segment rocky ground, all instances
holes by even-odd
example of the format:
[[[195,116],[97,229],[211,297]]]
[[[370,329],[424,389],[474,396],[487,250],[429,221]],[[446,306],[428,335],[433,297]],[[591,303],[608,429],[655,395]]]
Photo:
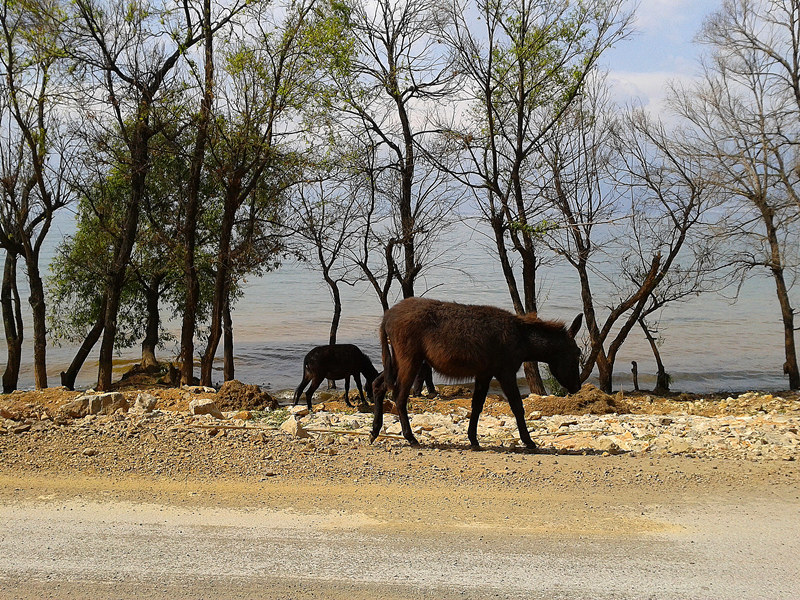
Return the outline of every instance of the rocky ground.
[[[386,414],[383,436],[371,447],[367,439],[373,415],[349,408],[335,395],[316,405],[311,415],[299,406],[295,411],[278,405],[252,385],[216,391],[208,387],[127,389],[105,396],[54,389],[13,393],[0,398],[0,467],[51,473],[74,470],[87,474],[132,473],[175,478],[194,476],[264,478],[280,475],[404,479],[420,475],[408,461],[393,459],[395,454],[420,455],[401,438],[397,416]],[[800,458],[800,401],[797,394],[747,393],[729,397],[622,395],[609,396],[589,385],[569,398],[529,396],[524,402],[527,422],[540,454],[627,455],[636,458],[675,456],[690,458],[793,462]],[[443,387],[440,399],[416,398],[411,400],[412,427],[424,449],[442,452],[469,453],[466,434],[470,402],[467,388]],[[479,440],[492,456],[530,454],[520,446],[516,424],[502,396],[490,396],[479,423]],[[462,483],[487,477],[485,466],[474,461],[460,466],[456,478]],[[450,471],[453,466],[437,458],[437,474]]]
[[[201,598],[330,598],[334,600],[461,598],[735,599],[753,597],[796,599],[800,531],[799,400],[795,393],[657,397],[645,394],[604,394],[589,385],[568,398],[530,396],[524,400],[527,423],[539,451],[523,450],[507,404],[500,396],[489,396],[478,430],[484,452],[471,451],[466,436],[470,389],[441,386],[442,397],[411,399],[412,426],[422,446],[413,449],[400,436],[396,415],[386,414],[384,435],[369,445],[371,414],[348,408],[339,396],[322,393],[312,413],[281,407],[255,387],[232,383],[223,389],[171,388],[138,381],[107,395],[53,389],[13,393],[0,398],[0,599]]]

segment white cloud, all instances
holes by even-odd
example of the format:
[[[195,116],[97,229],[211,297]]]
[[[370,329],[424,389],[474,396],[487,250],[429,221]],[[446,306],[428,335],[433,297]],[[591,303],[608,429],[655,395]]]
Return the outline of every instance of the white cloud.
[[[668,91],[668,83],[672,81],[690,83],[695,78],[684,72],[672,71],[637,72],[623,71],[610,71],[607,80],[611,88],[612,99],[620,105],[626,105],[639,104],[654,115],[667,119],[666,102]]]
[[[637,11],[634,25],[636,29],[644,35],[683,41],[694,36],[699,29],[705,16],[720,8],[721,0],[641,0]]]

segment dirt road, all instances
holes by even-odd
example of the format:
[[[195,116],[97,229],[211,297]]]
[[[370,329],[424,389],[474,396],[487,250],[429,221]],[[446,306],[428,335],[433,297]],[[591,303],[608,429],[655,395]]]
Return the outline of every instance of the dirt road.
[[[338,483],[306,477],[296,480],[274,477],[259,482],[191,479],[180,481],[134,477],[61,476],[5,471],[0,477],[0,598],[287,598],[325,598],[355,600],[370,598],[623,598],[794,599],[800,596],[800,498],[795,464],[663,459],[655,463],[618,456],[542,456],[556,476],[540,489],[485,482],[478,486],[443,481]],[[596,475],[612,473],[599,487]],[[673,474],[672,485],[662,485],[667,473]]]
[[[540,453],[530,453],[511,446],[500,433],[484,432],[485,452],[470,451],[462,435],[416,448],[390,437],[369,445],[365,436],[322,432],[309,439],[268,426],[270,412],[260,422],[189,415],[192,390],[158,390],[158,411],[58,418],[60,408],[76,394],[57,389],[9,395],[0,402],[0,599],[174,599],[239,598],[365,600],[369,598],[450,600],[463,598],[793,600],[800,598],[800,477],[797,455],[799,399],[760,394],[709,400],[628,398],[604,411],[660,416],[626,430],[631,419],[622,415],[602,421],[621,446],[613,451],[561,448],[551,440],[580,434],[590,440],[600,435],[578,417],[546,422]],[[415,400],[417,412],[463,413],[469,399]],[[540,405],[528,398],[533,428],[546,421],[533,413],[564,415],[581,407]],[[490,398],[485,412],[501,419],[508,404]],[[327,430],[344,428],[331,413]],[[139,392],[128,392],[131,406]]]

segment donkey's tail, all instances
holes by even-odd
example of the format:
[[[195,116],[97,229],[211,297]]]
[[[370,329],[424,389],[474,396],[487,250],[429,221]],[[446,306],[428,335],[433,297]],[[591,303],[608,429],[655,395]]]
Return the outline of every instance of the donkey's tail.
[[[389,340],[386,332],[384,323],[381,323],[380,330],[380,337],[382,360],[384,371],[384,379],[385,385],[391,389],[395,382],[394,365],[394,359],[392,350],[389,344]]]
[[[374,390],[374,413],[373,424],[369,442],[374,442],[376,438],[380,435],[383,425],[383,399],[387,390],[393,388],[395,378],[394,373],[393,354],[389,342],[384,323],[382,321],[379,332],[382,361],[384,369],[383,374],[378,376],[377,382],[383,377],[383,382]]]

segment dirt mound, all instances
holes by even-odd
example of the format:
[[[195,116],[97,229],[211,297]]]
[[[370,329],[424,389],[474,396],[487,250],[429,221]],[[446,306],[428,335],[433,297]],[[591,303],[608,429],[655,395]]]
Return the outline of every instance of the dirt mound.
[[[533,399],[533,410],[539,411],[544,416],[549,416],[565,414],[574,415],[591,414],[627,413],[632,411],[632,407],[622,399],[622,395],[613,396],[603,392],[591,384],[585,384],[579,392],[566,397],[549,396],[545,397],[537,397]]]
[[[232,380],[224,383],[217,393],[215,401],[220,410],[273,410],[278,407],[278,403],[271,395],[266,392],[261,390],[259,386],[255,385],[244,384],[237,380]]]
[[[437,391],[440,398],[471,398],[473,393],[472,388],[464,385],[437,385]]]
[[[127,371],[123,373],[120,380],[112,384],[112,389],[117,391],[134,390],[153,388],[159,388],[178,387],[180,383],[180,374],[176,366],[172,363],[159,363],[158,365],[145,369],[139,364],[135,364]]]

